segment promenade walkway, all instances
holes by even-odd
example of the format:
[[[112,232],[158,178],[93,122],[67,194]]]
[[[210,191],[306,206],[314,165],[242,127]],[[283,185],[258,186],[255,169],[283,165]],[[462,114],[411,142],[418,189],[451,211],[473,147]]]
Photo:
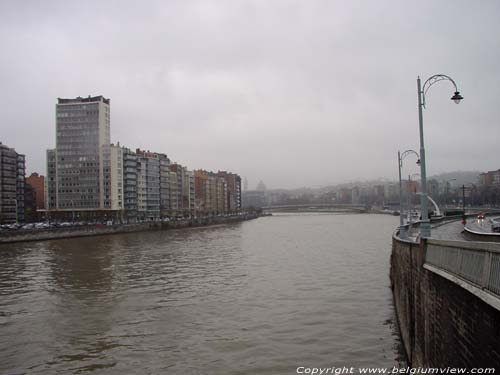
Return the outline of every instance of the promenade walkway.
[[[469,236],[464,236],[464,226],[461,219],[448,222],[438,222],[432,224],[432,231],[431,238],[439,240],[470,241],[472,240],[481,241],[481,237],[477,237],[473,239]],[[471,217],[467,219],[466,228],[470,231],[482,234],[487,236],[492,233],[491,230],[491,224],[490,219],[493,217],[487,217],[486,219],[480,220]],[[419,233],[418,227],[413,227],[410,233],[409,238],[410,240],[415,241]],[[491,241],[491,238],[484,237],[484,241]],[[494,235],[500,238],[500,235],[496,234]]]
[[[463,241],[467,239],[462,235],[463,229],[463,225],[460,219],[452,222],[442,223],[437,223],[432,226],[432,231],[431,237],[435,239],[446,240],[454,240]]]

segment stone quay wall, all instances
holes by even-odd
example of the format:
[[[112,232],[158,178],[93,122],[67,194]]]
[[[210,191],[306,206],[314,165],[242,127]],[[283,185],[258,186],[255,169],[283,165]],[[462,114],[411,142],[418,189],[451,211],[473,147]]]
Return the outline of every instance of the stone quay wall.
[[[192,227],[197,227],[238,222],[257,218],[258,214],[247,214],[225,217],[219,217],[177,220],[178,221],[128,224],[106,225],[94,225],[74,227],[70,227],[30,230],[4,231],[0,233],[0,243],[6,243],[48,240],[77,237],[82,237],[113,234],[137,232],[143,231],[177,229]]]
[[[467,284],[458,279],[444,277],[423,267],[428,244],[424,241],[417,243],[402,240],[395,235],[393,235],[390,278],[397,318],[403,344],[407,354],[408,360],[412,367],[432,367],[491,368],[500,369],[500,311],[466,288]]]

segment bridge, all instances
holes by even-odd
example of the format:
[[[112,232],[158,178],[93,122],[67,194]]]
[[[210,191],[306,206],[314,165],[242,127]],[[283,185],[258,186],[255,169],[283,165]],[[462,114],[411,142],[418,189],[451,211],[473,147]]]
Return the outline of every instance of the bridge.
[[[323,203],[317,203],[313,204],[300,204],[278,205],[271,205],[262,207],[263,212],[350,212],[361,213],[366,212],[370,209],[365,205],[345,204]]]

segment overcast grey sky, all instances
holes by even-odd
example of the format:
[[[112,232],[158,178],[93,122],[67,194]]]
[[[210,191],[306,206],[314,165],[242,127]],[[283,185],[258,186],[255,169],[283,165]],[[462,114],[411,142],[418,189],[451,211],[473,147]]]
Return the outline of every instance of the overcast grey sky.
[[[55,104],[58,97],[101,95],[111,99],[111,137],[122,144],[167,153],[171,159],[194,169],[229,170],[248,178],[250,189],[262,179],[269,188],[314,186],[376,178],[397,179],[397,150],[418,149],[418,126],[416,78],[441,73],[454,77],[465,100],[458,106],[449,100],[454,88],[447,82],[436,83],[428,93],[424,120],[428,174],[454,170],[490,170],[500,168],[500,1],[276,1],[272,0],[254,1],[44,1],[2,1],[0,5],[0,40],[1,124],[0,141],[27,155],[27,170],[45,173],[45,149],[55,147]]]

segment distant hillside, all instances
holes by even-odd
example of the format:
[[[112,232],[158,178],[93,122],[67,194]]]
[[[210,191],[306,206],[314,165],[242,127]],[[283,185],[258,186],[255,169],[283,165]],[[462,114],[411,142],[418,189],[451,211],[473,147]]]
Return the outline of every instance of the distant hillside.
[[[479,181],[479,176],[481,172],[477,171],[456,171],[450,172],[443,173],[429,177],[429,179],[434,179],[440,181],[448,181],[456,178],[456,181],[450,181],[451,186],[458,186],[470,184],[474,183],[476,185]]]

